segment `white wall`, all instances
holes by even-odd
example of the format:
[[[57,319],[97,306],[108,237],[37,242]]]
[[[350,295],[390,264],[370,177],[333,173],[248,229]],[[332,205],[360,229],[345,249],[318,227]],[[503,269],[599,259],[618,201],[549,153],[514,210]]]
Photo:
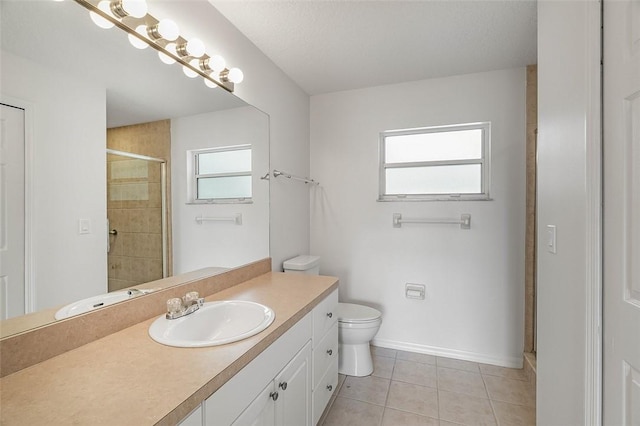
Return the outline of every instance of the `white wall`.
[[[537,422],[542,425],[593,424],[585,419],[591,409],[585,402],[590,366],[588,362],[589,296],[594,277],[587,272],[600,261],[592,259],[593,240],[598,238],[598,223],[592,221],[599,208],[593,205],[593,190],[599,188],[599,181],[591,187],[592,178],[598,174],[599,165],[591,162],[594,144],[599,152],[598,122],[599,106],[598,80],[599,76],[599,2],[543,2],[538,3],[538,227],[537,280]],[[557,225],[557,254],[550,254],[545,247],[547,225]]]
[[[204,41],[208,52],[216,52],[224,56],[230,66],[237,66],[243,70],[246,79],[236,87],[235,94],[269,115],[271,168],[281,169],[294,174],[305,175],[309,174],[309,97],[254,45],[207,2],[189,0],[188,7],[184,7],[184,2],[156,2],[149,5],[149,12],[158,18],[171,17],[181,26],[181,32],[187,37],[196,35]],[[283,260],[309,251],[309,191],[306,185],[280,178],[270,180],[270,252],[275,270],[281,269]]]
[[[234,267],[269,256],[269,182],[259,178],[268,171],[269,159],[268,144],[269,122],[268,116],[255,108],[249,106],[171,120],[172,191],[172,207],[174,275],[210,266]],[[252,144],[253,191],[251,204],[187,204],[187,151],[240,144]],[[242,214],[242,226],[229,222],[205,222],[197,225],[195,216],[216,217],[231,217],[238,213]]]
[[[338,276],[341,280],[340,300],[367,303],[383,311],[383,322],[375,341],[377,345],[510,366],[521,366],[523,343],[525,189],[525,69],[512,69],[341,92],[311,97],[311,174],[322,184],[311,193],[311,253],[322,257],[321,273]],[[457,202],[377,202],[379,133],[385,130],[474,122],[490,121],[492,125],[492,201]],[[451,225],[404,225],[399,229],[392,227],[392,214],[398,212],[407,217],[456,217],[463,213],[472,214],[471,231]],[[423,302],[404,298],[404,283],[425,283],[427,296]]]
[[[71,76],[6,52],[2,50],[1,95],[23,100],[32,106],[32,139],[31,198],[32,262],[33,266],[32,277],[37,295],[35,309],[40,310],[106,292],[107,263],[106,254],[106,169],[105,155],[106,133],[106,90],[90,84],[80,75]],[[91,221],[91,235],[78,235],[79,218]]]

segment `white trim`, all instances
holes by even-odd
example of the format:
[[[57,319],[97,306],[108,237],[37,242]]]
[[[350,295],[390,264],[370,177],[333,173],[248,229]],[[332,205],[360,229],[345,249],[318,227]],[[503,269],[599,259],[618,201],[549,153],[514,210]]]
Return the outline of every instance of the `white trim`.
[[[254,167],[253,148],[251,144],[239,144],[237,145],[189,150],[187,152],[187,205],[191,204],[198,205],[221,204],[252,204]],[[202,178],[228,178],[231,177],[250,177],[251,196],[247,197],[215,198],[198,198],[198,180]],[[238,151],[245,151],[248,150],[251,156],[250,170],[241,172],[230,172],[201,174],[199,168],[199,155]]]
[[[406,351],[450,358],[500,366],[519,369],[523,368],[524,359],[522,355],[516,356],[499,356],[453,349],[444,348],[433,346],[382,339],[373,338],[372,344],[379,347]]]
[[[33,165],[34,159],[34,129],[35,103],[26,100],[0,94],[0,102],[20,108],[24,110],[25,163],[24,174],[24,187],[25,193],[24,202],[25,204],[24,233],[24,304],[25,314],[36,312],[36,293],[33,246],[33,211],[35,204],[34,188],[33,184],[34,180],[34,169]]]
[[[585,32],[587,40],[587,56],[590,66],[586,71],[588,103],[586,114],[586,188],[586,221],[585,225],[586,249],[586,287],[585,374],[585,413],[584,422],[585,426],[598,426],[602,424],[602,258],[602,185],[603,181],[602,170],[602,89],[601,52],[602,1],[592,0],[589,6]]]
[[[379,158],[378,162],[379,172],[379,192],[377,201],[469,201],[490,200],[491,172],[491,122],[479,122],[477,123],[470,123],[397,130],[391,130],[380,132],[379,137]],[[439,133],[448,133],[467,130],[481,130],[482,157],[478,159],[462,160],[442,160],[409,162],[393,163],[387,163],[385,149],[387,137]],[[418,167],[457,166],[460,165],[480,165],[481,175],[481,193],[442,193],[402,194],[387,194],[386,181],[386,170],[391,169],[401,169]]]

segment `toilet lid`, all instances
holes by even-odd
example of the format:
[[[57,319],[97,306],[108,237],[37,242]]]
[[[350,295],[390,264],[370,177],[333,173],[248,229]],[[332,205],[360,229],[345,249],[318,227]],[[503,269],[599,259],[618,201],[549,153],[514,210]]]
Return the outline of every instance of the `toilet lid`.
[[[345,303],[338,303],[338,320],[344,322],[364,322],[378,320],[381,316],[381,312],[373,308],[366,306],[357,304]]]

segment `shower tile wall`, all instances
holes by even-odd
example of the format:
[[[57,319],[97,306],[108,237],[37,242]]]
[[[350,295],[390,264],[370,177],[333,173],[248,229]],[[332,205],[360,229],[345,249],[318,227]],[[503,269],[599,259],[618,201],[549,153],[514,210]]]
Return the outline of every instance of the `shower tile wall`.
[[[536,162],[537,150],[536,146],[537,118],[537,65],[528,65],[527,70],[526,100],[527,104],[526,113],[526,132],[526,171],[527,175],[526,182],[526,236],[525,259],[525,309],[524,352],[528,353],[535,352],[535,313],[536,307],[535,303],[536,261]]]
[[[110,229],[117,229],[118,235],[109,237],[111,246],[108,256],[108,279],[109,291],[115,290],[162,278],[161,180],[159,164],[119,156],[107,155],[107,213],[110,223]],[[169,181],[170,139],[170,120],[156,122],[110,129],[107,132],[107,147],[113,149],[167,160],[167,197],[170,193]],[[170,219],[170,198],[167,198],[167,211],[168,235],[171,236]],[[168,242],[169,252],[168,266],[171,265],[170,237]]]

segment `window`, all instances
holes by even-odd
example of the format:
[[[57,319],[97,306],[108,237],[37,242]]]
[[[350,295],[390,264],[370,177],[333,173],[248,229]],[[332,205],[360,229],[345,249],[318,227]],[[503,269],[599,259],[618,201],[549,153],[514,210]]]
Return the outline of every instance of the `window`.
[[[401,130],[387,131],[380,134],[380,201],[421,200],[489,200],[490,123],[479,123]]]
[[[191,203],[212,203],[219,202],[228,203],[251,202],[252,192],[252,154],[251,145],[238,145],[234,146],[188,151],[190,162],[188,167],[190,176],[189,197]]]

